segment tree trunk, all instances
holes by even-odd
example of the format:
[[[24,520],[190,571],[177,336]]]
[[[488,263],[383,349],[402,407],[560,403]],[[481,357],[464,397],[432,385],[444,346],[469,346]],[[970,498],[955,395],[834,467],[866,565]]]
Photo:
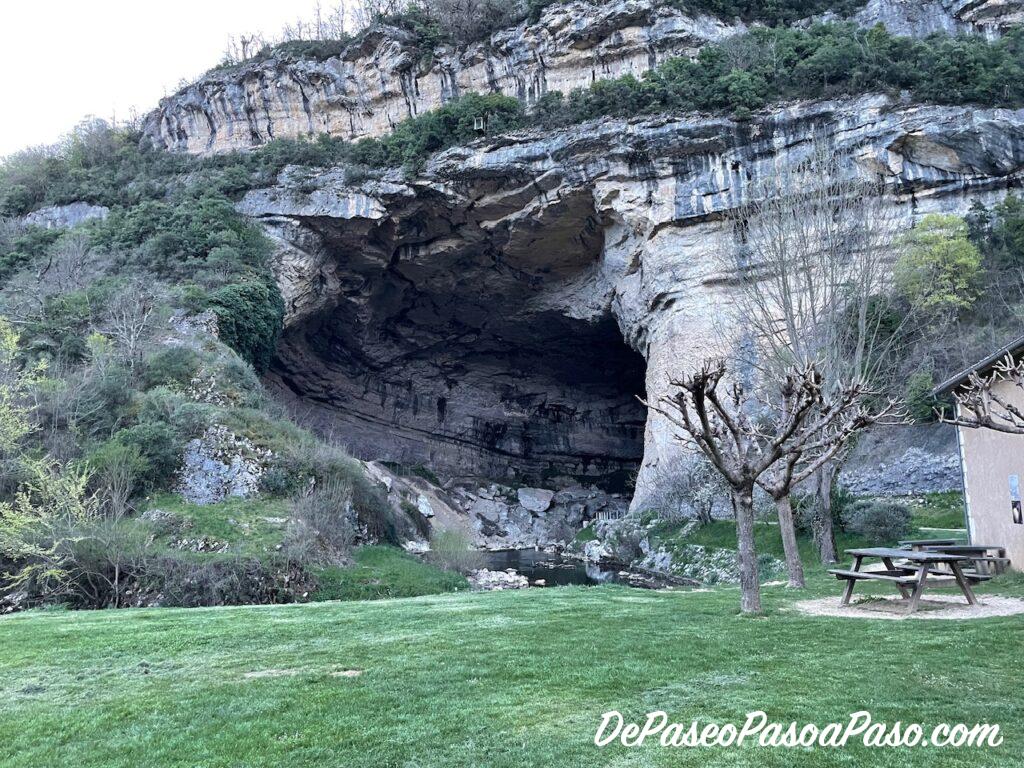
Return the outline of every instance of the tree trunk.
[[[788,586],[796,588],[805,588],[805,581],[803,569],[797,542],[790,496],[787,494],[775,500],[788,573]]]
[[[753,487],[734,490],[732,494],[736,513],[736,521],[739,558],[741,597],[741,611],[748,614],[761,612],[758,564],[754,541]]]
[[[822,563],[829,564],[838,562],[837,551],[834,534],[832,500],[832,489],[834,478],[838,470],[838,465],[834,462],[828,462],[816,474],[816,500],[812,522],[812,536]]]

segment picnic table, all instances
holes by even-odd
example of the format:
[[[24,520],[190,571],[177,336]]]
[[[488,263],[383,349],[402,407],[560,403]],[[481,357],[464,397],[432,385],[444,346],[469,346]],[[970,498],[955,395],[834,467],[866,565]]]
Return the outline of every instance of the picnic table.
[[[990,570],[996,573],[1002,573],[1010,562],[1006,555],[1006,550],[1004,546],[976,544],[932,544],[921,547],[925,551],[939,551],[966,556],[975,565],[975,571],[964,573],[970,578],[990,577]]]
[[[961,568],[962,563],[971,559],[963,555],[938,551],[916,551],[884,547],[845,550],[854,560],[850,569],[830,569],[837,579],[847,581],[841,600],[841,605],[849,605],[857,581],[880,581],[893,584],[908,602],[907,614],[912,613],[918,609],[920,599],[929,578],[952,576],[970,605],[976,605],[977,601]],[[881,560],[885,570],[862,570],[863,561],[870,558]]]
[[[898,542],[901,548],[915,550],[920,550],[932,546],[950,546],[958,544],[960,540],[953,538],[936,538],[932,539],[901,540]]]

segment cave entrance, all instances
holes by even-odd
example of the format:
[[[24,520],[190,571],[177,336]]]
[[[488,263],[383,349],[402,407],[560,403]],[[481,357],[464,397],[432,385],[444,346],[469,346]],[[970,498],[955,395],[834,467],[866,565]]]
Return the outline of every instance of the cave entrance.
[[[285,330],[269,379],[309,417],[309,422],[359,457],[425,468],[444,478],[486,477],[507,482],[554,487],[574,481],[616,492],[630,489],[642,458],[646,410],[636,398],[644,394],[646,366],[643,357],[627,345],[608,307],[609,294],[600,277],[605,232],[588,189],[560,195],[540,194],[529,216],[516,214],[540,188],[531,183],[508,198],[507,180],[495,179],[488,188],[467,192],[468,207],[456,210],[424,194],[402,198],[401,209],[382,219],[312,217],[280,230],[282,235],[322,261],[331,303]]]
[[[270,378],[293,404],[304,410],[315,428],[342,443],[357,457],[426,468],[442,477],[478,476],[550,488],[577,482],[612,492],[629,492],[642,458],[646,411],[637,398],[645,394],[645,359],[626,344],[615,321],[609,315],[596,321],[573,319],[555,311],[515,313],[505,304],[489,304],[485,296],[469,302],[418,294],[414,302],[384,319],[367,321],[345,304],[286,333]]]

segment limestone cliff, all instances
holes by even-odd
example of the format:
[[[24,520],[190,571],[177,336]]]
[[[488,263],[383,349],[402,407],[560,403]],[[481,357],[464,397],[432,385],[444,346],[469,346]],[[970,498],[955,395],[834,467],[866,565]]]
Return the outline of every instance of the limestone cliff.
[[[746,187],[774,162],[799,160],[817,137],[857,160],[850,172],[882,173],[891,187],[893,204],[907,223],[923,213],[966,209],[972,199],[998,196],[1024,174],[1024,110],[914,106],[871,95],[860,99],[792,104],[766,112],[743,124],[701,114],[629,121],[605,120],[552,133],[514,134],[443,152],[414,180],[393,172],[356,184],[345,184],[343,171],[284,173],[277,187],[249,192],[240,209],[262,222],[279,245],[278,274],[288,305],[287,327],[272,380],[360,455],[428,466],[445,473],[611,482],[639,470],[634,507],[643,507],[657,495],[659,474],[670,467],[679,450],[657,415],[646,417],[635,396],[659,397],[671,377],[718,351],[730,284],[714,256],[721,235],[720,213],[743,200]]]
[[[275,137],[297,137],[324,133],[354,139],[385,134],[399,121],[438,107],[465,92],[502,92],[529,104],[548,91],[569,92],[598,80],[630,74],[639,75],[671,56],[693,56],[702,45],[746,29],[740,21],[726,21],[669,6],[658,0],[573,0],[548,6],[536,24],[523,23],[467,47],[422,50],[410,33],[382,26],[365,33],[340,55],[322,61],[289,59],[284,54],[213,72],[168,98],[146,119],[145,134],[156,146],[197,153],[212,153],[257,146]],[[881,21],[897,34],[925,35],[937,31],[976,31],[991,36],[1024,18],[1024,0],[870,0],[854,19],[866,27]]]

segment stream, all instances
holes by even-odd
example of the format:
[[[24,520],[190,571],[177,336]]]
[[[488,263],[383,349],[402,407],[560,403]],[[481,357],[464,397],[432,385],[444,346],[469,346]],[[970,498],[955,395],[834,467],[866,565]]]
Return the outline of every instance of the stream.
[[[605,567],[537,549],[481,551],[484,567],[490,570],[503,571],[511,568],[529,579],[532,586],[540,579],[544,582],[543,586],[592,585],[615,583],[655,588],[667,585],[636,574],[625,576],[617,569]]]

